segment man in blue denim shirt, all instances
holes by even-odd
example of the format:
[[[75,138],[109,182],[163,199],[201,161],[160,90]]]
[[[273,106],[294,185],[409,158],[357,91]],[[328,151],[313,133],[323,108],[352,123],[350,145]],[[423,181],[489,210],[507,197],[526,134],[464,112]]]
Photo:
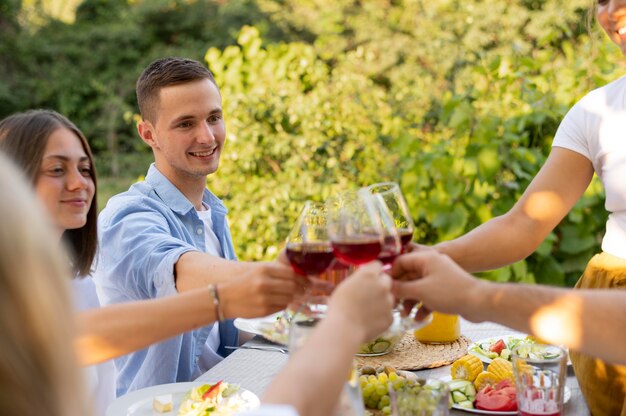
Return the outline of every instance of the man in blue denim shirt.
[[[199,62],[180,58],[165,58],[154,62],[144,70],[137,83],[137,96],[142,118],[138,126],[139,135],[153,150],[155,162],[150,168],[145,180],[134,185],[126,192],[112,198],[99,216],[100,250],[94,277],[102,305],[167,296],[213,284],[219,286],[235,279],[246,279],[245,288],[229,299],[219,298],[223,316],[263,316],[284,308],[292,299],[297,289],[296,276],[289,266],[281,262],[237,262],[226,217],[227,210],[220,200],[206,189],[206,177],[217,170],[225,136],[220,93],[210,71]],[[226,356],[225,345],[237,345],[238,333],[229,319],[169,339],[140,351],[116,359],[118,396],[130,391],[153,385],[192,380]]]

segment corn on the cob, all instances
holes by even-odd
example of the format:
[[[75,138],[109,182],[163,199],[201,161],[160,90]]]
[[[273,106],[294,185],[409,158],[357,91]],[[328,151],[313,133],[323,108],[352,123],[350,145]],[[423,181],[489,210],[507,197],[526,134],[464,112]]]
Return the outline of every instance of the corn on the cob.
[[[498,381],[508,379],[512,381],[514,380],[512,363],[504,359],[498,357],[493,360],[487,367],[487,371],[493,373],[498,379]]]
[[[498,377],[494,374],[488,371],[484,371],[479,373],[474,382],[475,387],[477,391],[482,390],[485,386],[490,385],[495,385],[499,381]]]
[[[457,379],[468,380],[473,382],[481,371],[483,370],[483,365],[481,361],[478,357],[468,354],[467,354],[454,362],[451,367],[451,375],[452,379]]]

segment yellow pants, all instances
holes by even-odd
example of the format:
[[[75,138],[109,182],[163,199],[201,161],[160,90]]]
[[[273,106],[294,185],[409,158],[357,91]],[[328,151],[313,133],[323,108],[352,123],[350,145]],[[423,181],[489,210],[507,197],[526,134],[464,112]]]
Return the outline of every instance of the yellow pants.
[[[570,356],[581,390],[585,397],[592,415],[597,416],[626,416],[626,366],[608,364],[600,360],[580,353],[570,352]],[[626,259],[619,258],[606,253],[596,254],[590,261],[583,274],[577,283],[576,288],[586,289],[605,288],[626,289]]]

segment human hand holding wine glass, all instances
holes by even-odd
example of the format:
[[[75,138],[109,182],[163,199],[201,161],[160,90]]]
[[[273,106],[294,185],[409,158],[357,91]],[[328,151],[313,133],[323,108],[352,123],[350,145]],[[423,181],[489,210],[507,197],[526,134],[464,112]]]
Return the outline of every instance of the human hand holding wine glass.
[[[308,280],[307,289],[303,297],[296,298],[287,309],[282,319],[288,324],[292,315],[305,304],[325,303],[323,301],[315,300],[313,296],[327,296],[332,289],[333,283],[320,278],[324,272],[331,267],[334,261],[334,255],[328,236],[326,207],[324,203],[306,201],[302,210],[287,239],[286,250],[286,256],[294,271]]]
[[[386,266],[389,271],[394,260],[400,254],[409,251],[410,246],[415,227],[405,198],[398,184],[394,182],[384,182],[371,185],[366,188],[379,205],[386,207],[386,210],[381,208],[382,215],[391,217],[381,221],[387,228],[392,227],[396,229],[400,240],[401,249],[395,253],[392,249],[387,254],[381,255],[380,259]],[[404,327],[408,330],[418,329],[429,323],[432,319],[430,312],[417,301],[412,300],[408,301],[400,299],[395,309],[402,317],[402,322]]]

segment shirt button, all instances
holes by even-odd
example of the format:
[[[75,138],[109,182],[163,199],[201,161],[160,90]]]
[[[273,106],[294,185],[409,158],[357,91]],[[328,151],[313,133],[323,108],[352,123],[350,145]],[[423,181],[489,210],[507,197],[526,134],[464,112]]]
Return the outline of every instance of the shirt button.
[[[203,233],[203,229],[201,228],[197,228],[197,234],[200,235]]]

